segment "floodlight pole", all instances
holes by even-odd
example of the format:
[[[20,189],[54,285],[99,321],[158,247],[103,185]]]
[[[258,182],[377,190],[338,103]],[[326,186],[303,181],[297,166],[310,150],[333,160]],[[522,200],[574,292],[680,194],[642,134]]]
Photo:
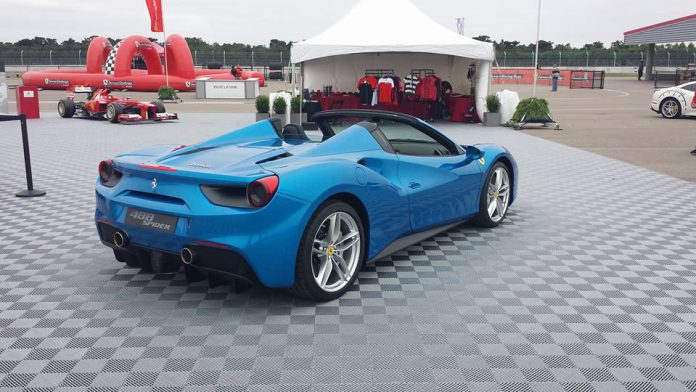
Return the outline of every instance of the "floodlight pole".
[[[539,45],[540,29],[541,7],[541,0],[538,0],[538,9],[537,28],[536,43],[535,56],[534,69],[533,92],[533,97],[536,97],[537,83],[538,74],[539,56]]]

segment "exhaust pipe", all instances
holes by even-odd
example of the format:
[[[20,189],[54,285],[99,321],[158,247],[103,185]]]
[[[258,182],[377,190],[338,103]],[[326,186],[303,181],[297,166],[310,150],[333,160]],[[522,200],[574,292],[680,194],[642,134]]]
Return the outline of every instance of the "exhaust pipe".
[[[182,249],[180,254],[181,260],[184,264],[189,265],[194,261],[195,256],[194,252],[190,249],[186,247]]]
[[[113,242],[117,247],[121,248],[125,248],[127,245],[127,237],[122,233],[118,231],[114,233],[113,238]]]

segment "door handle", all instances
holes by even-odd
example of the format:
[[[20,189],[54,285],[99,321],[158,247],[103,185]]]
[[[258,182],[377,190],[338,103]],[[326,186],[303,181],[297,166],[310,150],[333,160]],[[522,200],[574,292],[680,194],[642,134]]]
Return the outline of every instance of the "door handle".
[[[421,184],[416,182],[410,182],[409,184],[409,188],[414,189],[420,188],[421,186]]]

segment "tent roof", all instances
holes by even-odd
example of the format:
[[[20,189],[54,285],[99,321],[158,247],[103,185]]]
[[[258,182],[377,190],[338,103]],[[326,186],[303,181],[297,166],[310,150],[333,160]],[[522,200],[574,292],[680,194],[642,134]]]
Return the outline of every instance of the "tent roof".
[[[313,38],[294,44],[291,51],[291,62],[296,63],[324,57],[360,53],[391,52],[431,53],[463,57],[472,59],[492,61],[495,56],[493,45],[462,36],[444,27],[430,18],[407,0],[362,0],[342,18],[326,30]]]

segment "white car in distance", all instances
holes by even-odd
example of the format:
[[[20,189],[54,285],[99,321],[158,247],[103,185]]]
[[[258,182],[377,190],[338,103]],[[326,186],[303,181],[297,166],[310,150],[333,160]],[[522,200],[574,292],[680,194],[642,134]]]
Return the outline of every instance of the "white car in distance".
[[[696,86],[696,82],[689,82],[678,86],[666,88],[655,91],[652,98],[651,109],[666,118],[672,119],[684,116],[696,116],[696,99],[694,98]]]

